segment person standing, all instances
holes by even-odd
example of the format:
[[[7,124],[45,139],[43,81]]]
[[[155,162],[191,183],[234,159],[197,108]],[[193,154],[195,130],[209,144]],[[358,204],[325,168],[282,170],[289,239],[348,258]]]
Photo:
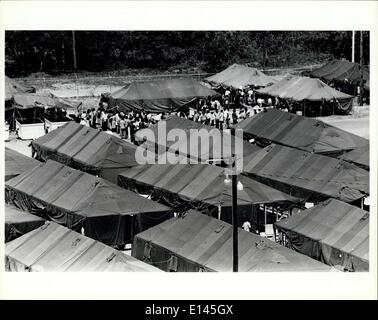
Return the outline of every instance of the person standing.
[[[250,232],[251,226],[251,224],[245,217],[242,227],[245,231]]]
[[[119,125],[120,129],[120,133],[121,139],[125,139],[126,137],[126,122],[124,117],[120,117]]]
[[[222,108],[221,107],[218,114],[219,124],[219,129],[222,130],[224,129],[224,112]]]
[[[230,113],[227,107],[226,107],[224,111],[224,118],[225,128],[228,129],[230,128]]]

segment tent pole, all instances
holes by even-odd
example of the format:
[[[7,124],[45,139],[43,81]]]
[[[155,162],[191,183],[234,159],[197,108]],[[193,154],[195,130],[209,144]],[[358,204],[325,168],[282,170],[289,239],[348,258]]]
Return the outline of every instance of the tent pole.
[[[218,205],[218,220],[221,220],[221,205]]]

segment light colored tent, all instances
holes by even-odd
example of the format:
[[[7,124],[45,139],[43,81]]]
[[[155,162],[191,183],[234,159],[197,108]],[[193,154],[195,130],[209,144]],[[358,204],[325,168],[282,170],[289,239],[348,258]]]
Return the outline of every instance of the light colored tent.
[[[275,227],[285,234],[286,238],[291,249],[321,261],[332,266],[339,266],[349,271],[369,271],[369,213],[356,207],[334,199],[330,199],[300,213],[275,223]]]
[[[302,101],[306,100],[311,101],[323,101],[321,100],[330,101],[335,99],[341,102],[349,102],[353,97],[353,96],[340,92],[321,81],[322,80],[306,77],[293,77],[291,78],[286,78],[269,87],[257,90],[258,93],[295,101]]]
[[[177,110],[184,106],[194,102],[197,98],[205,98],[216,95],[217,93],[211,89],[190,78],[180,78],[178,79],[155,80],[139,82],[133,82],[114,92],[110,95],[111,101],[111,105],[118,106],[120,111],[127,112],[132,110],[137,111],[155,112],[156,113],[168,112]]]
[[[51,159],[80,170],[93,174],[98,175],[116,184],[118,174],[127,168],[138,164],[135,158],[135,152],[137,147],[133,144],[107,133],[73,122],[68,123],[33,141],[32,142],[32,149],[36,154],[36,158],[43,160]]]
[[[39,227],[45,223],[45,220],[42,218],[24,211],[22,211],[14,207],[5,204],[5,242],[8,242],[17,238]]]
[[[47,218],[78,231],[83,226],[86,235],[109,245],[123,245],[133,239],[134,234],[144,230],[171,217],[171,209],[163,205],[137,195],[105,180],[68,167],[51,159],[35,168],[10,180],[5,182],[5,200],[19,208]]]
[[[25,272],[158,272],[160,270],[138,260],[103,244],[52,222],[47,222],[44,225],[6,244],[5,251],[5,265],[6,271]]]
[[[158,164],[154,165],[145,165],[129,169],[119,175],[118,185],[130,190],[136,190],[141,193],[148,194],[152,198],[167,204],[179,211],[186,211],[189,209],[195,209],[202,212],[211,214],[225,221],[232,222],[231,213],[232,199],[231,186],[226,186],[224,182],[225,178],[225,173],[223,168],[214,165],[200,164],[193,165],[189,164],[161,165]],[[238,191],[238,211],[240,219],[239,224],[243,224],[242,217],[244,216],[254,220],[257,213],[253,212],[253,206],[259,204],[269,204],[298,203],[297,199],[245,176],[240,175],[239,180],[243,185],[243,191]]]
[[[22,154],[7,147],[5,147],[5,181],[6,181],[18,175],[28,171],[34,168],[40,164],[40,162],[30,157],[28,157]]]
[[[191,211],[183,217],[177,217],[166,221],[137,235],[134,240],[132,255],[141,260],[156,266],[165,271],[190,272],[207,271],[232,272],[232,252],[233,248],[232,225],[206,215]],[[239,272],[267,271],[331,271],[329,267],[319,262],[250,232],[238,229],[239,247]]]
[[[243,134],[245,139],[257,138],[261,142],[271,142],[311,152],[335,156],[339,156],[347,151],[353,150],[365,145],[369,145],[369,140],[363,138],[340,129],[313,118],[309,118],[274,109],[269,109],[265,112],[262,112],[239,123],[237,127],[243,130]]]
[[[350,163],[341,160],[288,147],[273,144],[245,158],[243,169],[245,174],[249,175],[262,182],[289,194],[306,199],[310,202],[318,202],[331,197],[337,199],[347,202],[352,202],[363,198],[369,194],[369,172]]]
[[[248,86],[264,87],[276,82],[275,78],[266,75],[262,72],[254,68],[243,65],[237,64],[233,64],[224,70],[214,75],[209,77],[204,80],[205,81],[216,87],[216,86],[231,87],[238,90],[240,86],[244,88]]]

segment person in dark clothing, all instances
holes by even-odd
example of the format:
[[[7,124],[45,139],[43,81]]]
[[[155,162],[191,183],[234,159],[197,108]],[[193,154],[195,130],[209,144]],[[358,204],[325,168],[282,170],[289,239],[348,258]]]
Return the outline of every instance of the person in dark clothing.
[[[132,143],[135,143],[135,118],[131,118],[129,123],[130,129],[130,139]]]
[[[236,91],[234,99],[234,113],[235,112],[237,111],[235,110],[236,108],[240,108],[241,92],[240,88],[239,90]]]

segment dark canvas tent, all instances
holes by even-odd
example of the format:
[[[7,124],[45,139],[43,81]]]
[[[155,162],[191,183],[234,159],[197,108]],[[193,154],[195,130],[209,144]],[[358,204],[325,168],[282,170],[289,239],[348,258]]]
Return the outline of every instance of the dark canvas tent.
[[[83,227],[86,235],[109,245],[123,245],[132,240],[134,234],[163,221],[171,216],[170,208],[137,195],[107,181],[71,168],[51,160],[6,182],[5,187],[5,198],[7,203],[11,203],[17,207],[62,224],[72,229],[77,230]]]
[[[210,126],[183,118],[175,116],[171,116],[146,129],[139,130],[136,134],[136,138],[140,141],[145,141],[142,137],[146,137],[145,145],[147,149],[152,150],[159,145],[158,155],[164,156],[164,152],[167,151],[186,156],[199,162],[203,162],[212,158],[231,157],[231,150],[235,150],[234,145],[237,141],[236,154],[249,154],[261,150],[259,147],[243,141],[242,137],[234,137],[224,131],[220,131],[214,127]],[[174,129],[179,129],[185,132],[186,140],[179,140],[167,141],[168,133]],[[197,134],[202,130],[202,132],[213,133],[215,138],[204,141],[200,140]],[[163,124],[166,131],[160,130]],[[151,131],[153,134],[153,141],[151,138]],[[190,147],[194,145],[194,149]],[[193,152],[195,148],[196,153]]]
[[[118,90],[112,93],[110,97],[111,106],[118,106],[120,111],[127,112],[132,110],[137,111],[142,111],[159,113],[164,112],[170,112],[178,109],[193,102],[198,98],[205,98],[216,95],[216,92],[202,85],[193,79],[187,78],[181,78],[177,79],[157,80],[138,82],[133,82]]]
[[[5,251],[5,267],[6,271],[27,272],[156,272],[160,270],[151,266],[123,253],[94,240],[52,222],[47,222],[44,225],[6,244]]]
[[[315,153],[330,155],[335,157],[339,156],[347,151],[353,150],[364,145],[369,145],[369,140],[363,138],[335,127],[318,120],[297,115],[275,109],[269,109],[265,112],[262,112],[239,123],[237,127],[243,130],[244,138],[248,140],[255,137],[261,145],[266,145],[271,142]]]
[[[273,144],[250,156],[247,156],[244,160],[244,173],[251,176],[260,181],[289,194],[306,199],[311,202],[318,202],[331,197],[347,202],[352,202],[364,198],[369,192],[369,172],[350,163],[337,159],[292,148]]]
[[[20,153],[9,148],[5,147],[5,181],[6,181],[18,175],[28,171],[32,169],[40,164],[40,162],[30,157],[28,157]]]
[[[165,271],[192,272],[205,271],[232,272],[232,254],[233,250],[232,225],[209,216],[192,211],[181,217],[173,218],[139,234],[134,239],[132,255],[137,258],[160,268]],[[238,229],[239,245],[239,272],[265,271],[330,271],[329,267],[319,262],[250,232]]]
[[[318,69],[314,70],[310,73],[311,77],[320,78],[329,81],[337,80],[342,81],[359,82],[361,78],[360,66],[359,64],[344,60],[334,60],[327,63],[323,66]],[[363,68],[363,80],[365,81],[369,80],[369,67],[365,65]]]
[[[224,182],[225,178],[225,174],[224,169],[213,165],[200,164],[194,165],[187,164],[165,165],[145,165],[132,168],[119,175],[118,185],[128,189],[135,190],[141,193],[148,194],[154,199],[167,204],[179,211],[186,211],[193,208],[202,212],[208,213],[223,220],[231,222],[231,211],[232,201],[231,186],[226,186]],[[238,204],[240,220],[240,225],[243,223],[242,216],[248,217],[253,220],[255,218],[250,216],[253,214],[253,205],[260,204],[278,204],[294,202],[299,202],[297,199],[245,176],[239,176],[239,180],[243,185],[243,190],[238,192]]]
[[[22,211],[14,207],[5,204],[5,242],[8,242],[17,238],[39,227],[45,223],[45,220],[42,218],[24,211]]]
[[[11,100],[12,98],[15,94],[30,93],[35,93],[36,89],[32,87],[26,86],[6,76],[5,77],[5,100]]]
[[[369,170],[370,167],[369,162],[369,153],[370,147],[369,149],[369,144],[365,144],[353,150],[347,152],[340,156],[339,157],[339,158],[349,162],[351,162],[365,169]]]
[[[347,94],[339,91],[329,86],[320,80],[307,77],[293,77],[284,79],[271,86],[257,90],[258,93],[297,102],[303,102],[307,101],[312,102],[333,101],[337,102],[338,109],[348,112],[352,109],[353,96]]]
[[[290,248],[332,266],[340,266],[344,269],[350,271],[369,271],[369,213],[356,207],[334,199],[330,199],[300,213],[275,223],[275,227],[282,232],[283,232]]]
[[[224,70],[216,74],[205,79],[205,81],[216,87],[220,86],[227,87],[231,87],[238,90],[240,86],[244,88],[248,86],[264,87],[273,83],[276,82],[275,78],[266,75],[262,72],[254,68],[243,65],[233,64]]]
[[[73,122],[68,123],[33,141],[32,142],[32,149],[36,154],[36,158],[43,160],[51,159],[80,170],[93,174],[98,175],[116,184],[118,174],[127,168],[138,164],[135,159],[135,154],[136,146],[119,138],[104,132]]]

